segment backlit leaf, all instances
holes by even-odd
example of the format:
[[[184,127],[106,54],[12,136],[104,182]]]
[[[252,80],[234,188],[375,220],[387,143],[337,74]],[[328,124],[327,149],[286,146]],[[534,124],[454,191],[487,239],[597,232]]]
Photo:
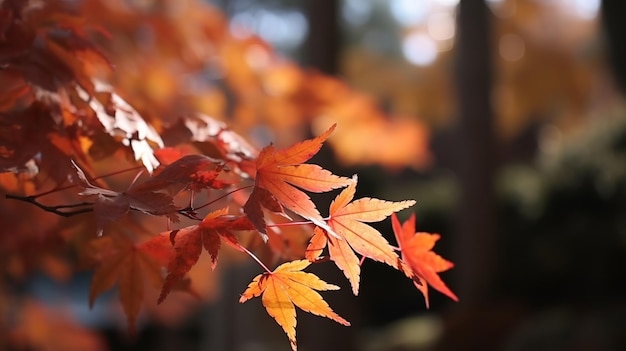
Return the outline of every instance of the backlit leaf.
[[[256,177],[255,188],[249,200],[244,206],[245,211],[261,233],[266,233],[265,223],[260,210],[261,206],[271,210],[276,207],[272,200],[273,198],[284,207],[309,220],[332,233],[332,229],[326,224],[309,196],[299,189],[315,192],[324,192],[343,187],[351,183],[351,179],[337,176],[319,166],[310,164],[303,164],[319,151],[323,143],[330,135],[335,128],[334,125],[323,134],[315,138],[297,144],[283,150],[277,150],[271,145],[262,150],[256,162]],[[259,188],[268,191],[269,200],[267,194],[258,196]]]
[[[405,222],[401,225],[396,215],[392,214],[392,226],[403,258],[412,269],[416,277],[415,285],[425,298],[426,307],[429,308],[428,284],[456,302],[459,298],[453,293],[441,279],[438,274],[452,268],[455,264],[444,259],[432,251],[436,241],[440,238],[439,234],[435,234],[419,232],[415,233],[415,216],[414,214]]]
[[[242,303],[252,298],[262,294],[262,301],[267,311],[283,329],[289,338],[293,350],[297,350],[296,337],[296,316],[295,305],[306,312],[331,319],[348,327],[350,323],[335,313],[323,299],[317,291],[338,290],[339,287],[325,282],[312,273],[308,273],[301,271],[309,266],[310,262],[306,260],[299,260],[286,263],[278,267],[271,273],[264,273],[256,276],[242,295],[239,301]]]
[[[393,202],[372,198],[363,198],[352,201],[355,195],[356,183],[356,177],[348,187],[341,192],[331,204],[328,224],[339,237],[328,235],[327,240],[330,257],[342,271],[351,284],[353,293],[357,296],[360,279],[360,270],[359,259],[355,254],[355,252],[368,258],[385,263],[397,269],[404,271],[398,256],[380,232],[365,223],[381,221],[393,213],[409,207],[416,203],[412,200]],[[318,237],[324,233],[316,232],[316,237],[311,242],[307,251],[311,252],[310,256],[315,257],[315,252],[322,249],[318,246],[324,242]]]
[[[218,253],[221,247],[221,239],[237,249],[241,250],[237,239],[231,231],[249,230],[253,230],[254,226],[248,221],[246,217],[227,215],[229,209],[225,208],[209,213],[200,224],[190,226],[177,230],[166,232],[159,235],[169,237],[173,244],[175,253],[167,265],[168,273],[162,288],[161,293],[158,299],[158,303],[162,303],[172,289],[197,262],[200,257],[203,248],[211,255],[212,267],[214,269],[217,263]]]

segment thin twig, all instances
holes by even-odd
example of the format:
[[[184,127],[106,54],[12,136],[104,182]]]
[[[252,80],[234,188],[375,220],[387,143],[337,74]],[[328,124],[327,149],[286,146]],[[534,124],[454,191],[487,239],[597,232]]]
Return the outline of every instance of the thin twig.
[[[70,217],[76,215],[93,211],[93,207],[79,209],[74,211],[63,211],[60,209],[69,208],[74,208],[86,206],[91,206],[94,204],[86,202],[66,205],[52,206],[48,206],[41,203],[36,200],[37,195],[29,196],[21,196],[10,194],[6,194],[5,198],[24,202],[29,203],[38,207],[48,212],[61,216],[66,217]]]
[[[198,210],[208,206],[232,194],[238,191],[253,187],[255,185],[249,185],[239,188],[235,189],[226,193],[219,197],[210,201],[205,204],[198,207],[194,208],[194,210]]]
[[[271,270],[255,255],[250,251],[248,249],[241,245],[238,246],[257,262],[267,273],[272,274],[273,274]]]
[[[51,189],[52,190],[29,196],[34,199],[51,194],[57,192],[73,188],[78,186],[78,184],[70,184],[68,185]],[[137,166],[126,169],[116,171],[99,176],[95,177],[90,180],[97,180],[115,175],[143,168],[143,166]]]

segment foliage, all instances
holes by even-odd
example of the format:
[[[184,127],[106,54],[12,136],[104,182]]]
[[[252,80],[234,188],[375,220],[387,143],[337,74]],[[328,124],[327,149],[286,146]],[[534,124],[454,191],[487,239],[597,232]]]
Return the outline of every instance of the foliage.
[[[5,1],[0,4],[0,186],[6,198],[1,210],[0,259],[3,278],[23,278],[40,268],[63,280],[84,267],[93,271],[89,301],[92,306],[101,294],[115,286],[132,333],[142,308],[181,296],[174,291],[203,296],[191,271],[215,270],[219,258],[248,255],[266,271],[252,280],[240,302],[262,294],[263,304],[287,334],[295,350],[295,306],[314,314],[327,317],[347,326],[348,322],[334,313],[317,292],[338,288],[303,270],[310,265],[326,261],[323,251],[327,245],[329,257],[345,274],[357,295],[361,262],[366,258],[386,263],[413,280],[426,297],[426,283],[457,299],[417,263],[401,259],[378,231],[364,223],[377,222],[416,203],[412,200],[396,202],[367,198],[353,200],[358,179],[338,176],[319,166],[307,163],[327,139],[361,153],[359,140],[369,140],[397,125],[366,109],[370,116],[362,123],[372,130],[350,128],[355,121],[341,117],[341,98],[357,96],[339,82],[279,61],[264,43],[252,36],[240,40],[228,34],[226,21],[214,10],[193,2],[160,1],[141,6],[121,1]],[[277,139],[312,117],[323,114],[342,123],[340,127],[333,125],[318,136],[283,149],[270,144],[259,152],[231,127],[246,133],[264,124],[275,130]],[[203,92],[180,94],[183,83],[173,77],[205,69],[222,69],[224,90],[207,86]],[[147,56],[127,35],[141,27],[167,39],[151,47]],[[324,192],[344,188],[331,205],[326,218],[305,192]],[[377,143],[382,161],[387,147],[417,161],[424,151],[411,142],[409,147]],[[231,124],[224,123],[227,108],[220,105],[228,94],[233,97]],[[241,60],[252,50],[260,50],[266,61],[245,62]],[[396,142],[415,137],[410,126]],[[210,255],[209,263],[202,265],[202,250]],[[283,77],[286,73],[298,76],[298,83]],[[29,335],[29,330],[19,330],[18,335]],[[339,135],[329,139],[336,127]],[[178,68],[167,72],[168,64]],[[329,119],[316,120],[317,126]]]

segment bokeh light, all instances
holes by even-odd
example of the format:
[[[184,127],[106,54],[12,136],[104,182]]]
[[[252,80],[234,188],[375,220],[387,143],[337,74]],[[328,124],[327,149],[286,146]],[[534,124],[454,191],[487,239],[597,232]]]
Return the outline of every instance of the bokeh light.
[[[428,35],[420,32],[415,32],[404,38],[402,46],[402,51],[406,59],[411,63],[420,66],[426,66],[434,62],[438,55],[436,42]]]

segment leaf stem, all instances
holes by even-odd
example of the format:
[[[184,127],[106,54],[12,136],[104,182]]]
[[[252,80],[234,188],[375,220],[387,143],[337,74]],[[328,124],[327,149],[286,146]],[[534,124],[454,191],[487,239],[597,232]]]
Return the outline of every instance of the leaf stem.
[[[246,248],[243,246],[239,244],[239,248],[240,248],[255,260],[267,273],[272,274],[272,272],[259,258]]]
[[[238,191],[253,187],[255,185],[250,185],[232,190],[215,199],[210,201],[205,204],[198,207],[195,207],[194,210],[198,210],[208,206],[232,194]]]
[[[128,190],[130,190],[139,178],[144,172],[143,168],[142,170],[137,173],[133,179],[128,187]]]

